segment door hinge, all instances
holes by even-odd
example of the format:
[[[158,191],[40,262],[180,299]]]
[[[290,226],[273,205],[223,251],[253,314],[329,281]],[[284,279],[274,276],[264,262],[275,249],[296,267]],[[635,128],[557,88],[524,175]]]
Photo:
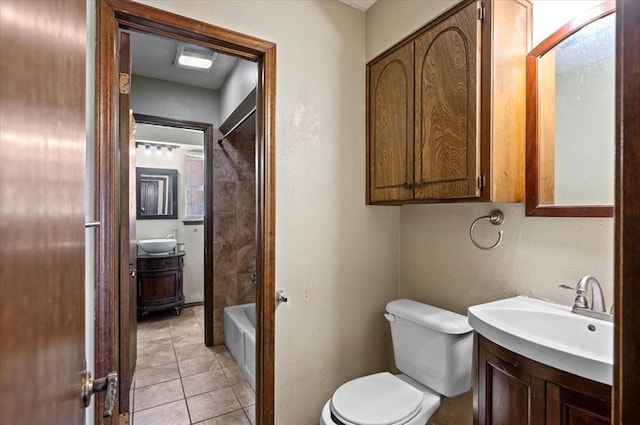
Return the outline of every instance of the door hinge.
[[[484,6],[480,3],[479,2],[478,13],[478,19],[479,21],[484,22],[485,20],[485,6]]]
[[[130,92],[130,75],[126,73],[119,73],[119,93],[122,94],[129,94]]]
[[[479,177],[478,175],[477,182],[478,187],[480,190],[484,189],[485,185],[485,175],[480,175]]]

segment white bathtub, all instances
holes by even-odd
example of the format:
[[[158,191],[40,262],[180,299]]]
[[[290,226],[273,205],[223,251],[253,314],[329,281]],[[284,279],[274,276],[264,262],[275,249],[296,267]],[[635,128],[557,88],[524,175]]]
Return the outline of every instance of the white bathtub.
[[[232,306],[224,308],[224,332],[225,344],[245,376],[251,387],[255,390],[256,341],[256,320],[255,303]]]

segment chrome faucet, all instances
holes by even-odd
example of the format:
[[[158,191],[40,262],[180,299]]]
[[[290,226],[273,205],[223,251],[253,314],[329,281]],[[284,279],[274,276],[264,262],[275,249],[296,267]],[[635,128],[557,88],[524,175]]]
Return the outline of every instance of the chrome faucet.
[[[579,280],[575,289],[577,294],[573,304],[572,312],[577,314],[608,321],[613,321],[613,315],[608,313],[607,314],[602,289],[597,279],[593,275],[588,275]],[[589,286],[591,287],[591,292],[592,304],[590,308],[586,296]]]

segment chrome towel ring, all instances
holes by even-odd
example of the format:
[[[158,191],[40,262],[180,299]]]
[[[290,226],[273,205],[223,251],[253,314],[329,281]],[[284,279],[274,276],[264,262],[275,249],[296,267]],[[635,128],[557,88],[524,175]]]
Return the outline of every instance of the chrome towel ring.
[[[501,229],[498,233],[498,238],[497,242],[490,246],[485,246],[481,245],[475,240],[474,231],[475,227],[479,221],[486,220],[495,225],[501,225],[504,221],[504,214],[499,210],[493,210],[490,215],[481,216],[474,221],[471,226],[469,232],[472,243],[478,248],[482,250],[491,250],[497,247],[502,241],[503,236],[503,232]]]

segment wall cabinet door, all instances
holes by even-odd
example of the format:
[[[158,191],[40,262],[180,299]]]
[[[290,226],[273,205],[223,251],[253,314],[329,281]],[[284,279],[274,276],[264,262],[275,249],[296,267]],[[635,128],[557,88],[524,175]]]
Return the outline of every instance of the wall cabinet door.
[[[523,202],[524,197],[524,171],[526,54],[529,49],[531,4],[526,0],[464,0],[368,64],[367,203],[391,204],[461,201]]]
[[[416,86],[415,109],[415,143],[414,170],[416,187],[415,199],[442,199],[472,197],[479,196],[478,178],[480,174],[478,117],[479,43],[478,36],[480,23],[477,4],[472,3],[427,31],[415,40],[415,68]]]
[[[414,75],[414,45],[410,43],[395,51],[369,68],[369,142],[368,163],[369,197],[370,202],[398,201],[413,199],[413,147],[414,137],[413,133]]]

